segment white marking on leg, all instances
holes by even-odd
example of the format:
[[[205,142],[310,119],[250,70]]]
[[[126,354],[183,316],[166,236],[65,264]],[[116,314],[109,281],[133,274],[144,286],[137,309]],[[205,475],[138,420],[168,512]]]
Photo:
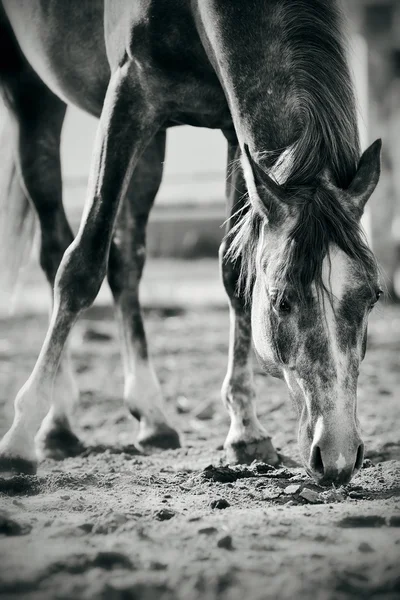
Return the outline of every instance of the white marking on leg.
[[[243,361],[243,357],[240,361],[235,353],[235,350],[239,339],[242,334],[240,319],[233,307],[230,307],[230,329],[228,363],[227,373],[222,388],[222,399],[229,413],[231,420],[230,428],[226,443],[233,443],[239,441],[252,441],[258,439],[267,437],[267,433],[258,420],[256,412],[253,375],[248,353]]]
[[[150,359],[142,360],[136,357],[135,363],[125,374],[125,382],[124,399],[130,411],[139,413],[143,419],[154,425],[164,423],[167,421],[163,408],[164,403],[161,388],[156,374],[154,368]]]
[[[39,458],[43,458],[43,449],[42,444],[46,445],[46,439],[49,433],[61,427],[68,428],[70,424],[71,415],[75,407],[78,403],[80,395],[78,387],[73,373],[69,351],[66,349],[56,376],[53,389],[52,405],[44,419],[36,436],[35,441]]]

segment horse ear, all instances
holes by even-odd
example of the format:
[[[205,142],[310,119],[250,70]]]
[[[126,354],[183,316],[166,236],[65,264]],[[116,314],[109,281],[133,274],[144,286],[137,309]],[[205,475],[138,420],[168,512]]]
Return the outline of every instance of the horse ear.
[[[285,196],[282,187],[271,178],[251,157],[248,145],[244,143],[244,152],[253,174],[254,181],[258,194],[258,198],[261,202],[263,211],[271,220],[281,214],[283,210],[283,204],[285,201]]]
[[[378,139],[362,154],[356,174],[347,191],[354,207],[362,214],[366,203],[377,186],[379,180],[381,168],[380,163],[380,159],[382,144],[382,140]]]

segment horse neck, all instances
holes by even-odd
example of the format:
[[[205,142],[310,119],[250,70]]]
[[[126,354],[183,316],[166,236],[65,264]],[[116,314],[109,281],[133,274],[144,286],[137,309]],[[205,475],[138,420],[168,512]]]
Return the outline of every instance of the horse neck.
[[[328,3],[324,0],[281,0],[246,2],[235,0],[223,4],[215,0],[197,0],[203,39],[206,38],[210,57],[218,73],[228,99],[239,141],[248,143],[252,154],[265,151],[282,150],[303,138],[303,143],[312,146],[316,136],[331,138],[333,146],[344,146],[350,163],[359,150],[354,97],[340,32],[340,22],[335,1]],[[276,160],[277,154],[272,152],[270,165]]]

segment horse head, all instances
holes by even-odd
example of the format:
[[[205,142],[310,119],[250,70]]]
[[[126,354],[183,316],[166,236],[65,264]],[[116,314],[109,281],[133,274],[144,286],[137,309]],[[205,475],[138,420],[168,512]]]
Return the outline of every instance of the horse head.
[[[256,352],[266,371],[285,379],[299,416],[298,438],[301,457],[306,470],[320,484],[346,484],[363,463],[363,446],[357,414],[357,383],[360,365],[366,350],[368,316],[381,294],[378,271],[375,259],[363,236],[360,223],[364,207],[379,179],[381,142],[377,141],[363,154],[353,180],[347,189],[339,189],[329,169],[321,172],[316,181],[294,188],[278,182],[277,171],[282,175],[290,162],[290,155],[284,156],[284,162],[278,161],[274,176],[253,159],[246,145],[242,160],[250,197],[250,208],[236,232],[235,247],[241,246],[243,265],[247,264],[251,304],[253,339]],[[245,244],[246,228],[251,244]]]

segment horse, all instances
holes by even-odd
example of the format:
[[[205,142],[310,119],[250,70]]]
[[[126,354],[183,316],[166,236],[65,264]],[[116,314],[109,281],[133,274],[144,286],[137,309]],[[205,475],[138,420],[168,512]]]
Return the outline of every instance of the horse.
[[[70,427],[69,411],[78,394],[70,366],[67,345],[69,333],[81,312],[92,304],[106,276],[114,298],[121,339],[125,379],[124,399],[130,413],[139,420],[138,445],[144,449],[180,447],[180,436],[166,416],[161,389],[149,354],[138,294],[145,258],[145,226],[161,181],[167,128],[183,124],[222,130],[228,145],[227,195],[228,207],[227,230],[219,252],[223,283],[228,296],[231,326],[227,373],[221,390],[231,421],[225,447],[229,463],[248,463],[257,459],[277,466],[280,458],[267,431],[258,420],[250,354],[252,345],[267,373],[285,380],[298,413],[298,449],[306,471],[321,485],[344,484],[362,467],[364,449],[357,414],[357,382],[360,364],[366,352],[368,315],[382,293],[376,261],[359,224],[366,203],[379,180],[381,143],[378,139],[361,155],[354,94],[346,57],[343,17],[335,0],[107,0],[68,2],[61,0],[2,0],[0,16],[0,85],[8,116],[0,144],[4,157],[1,204],[3,273],[8,266],[14,272],[32,231],[31,205],[38,217],[41,239],[40,262],[54,295],[48,332],[31,375],[16,397],[14,421],[0,443],[0,472],[35,473],[41,456],[62,457],[79,453],[82,444]],[[63,209],[59,147],[66,105],[73,104],[99,118],[83,215],[75,240]]]

